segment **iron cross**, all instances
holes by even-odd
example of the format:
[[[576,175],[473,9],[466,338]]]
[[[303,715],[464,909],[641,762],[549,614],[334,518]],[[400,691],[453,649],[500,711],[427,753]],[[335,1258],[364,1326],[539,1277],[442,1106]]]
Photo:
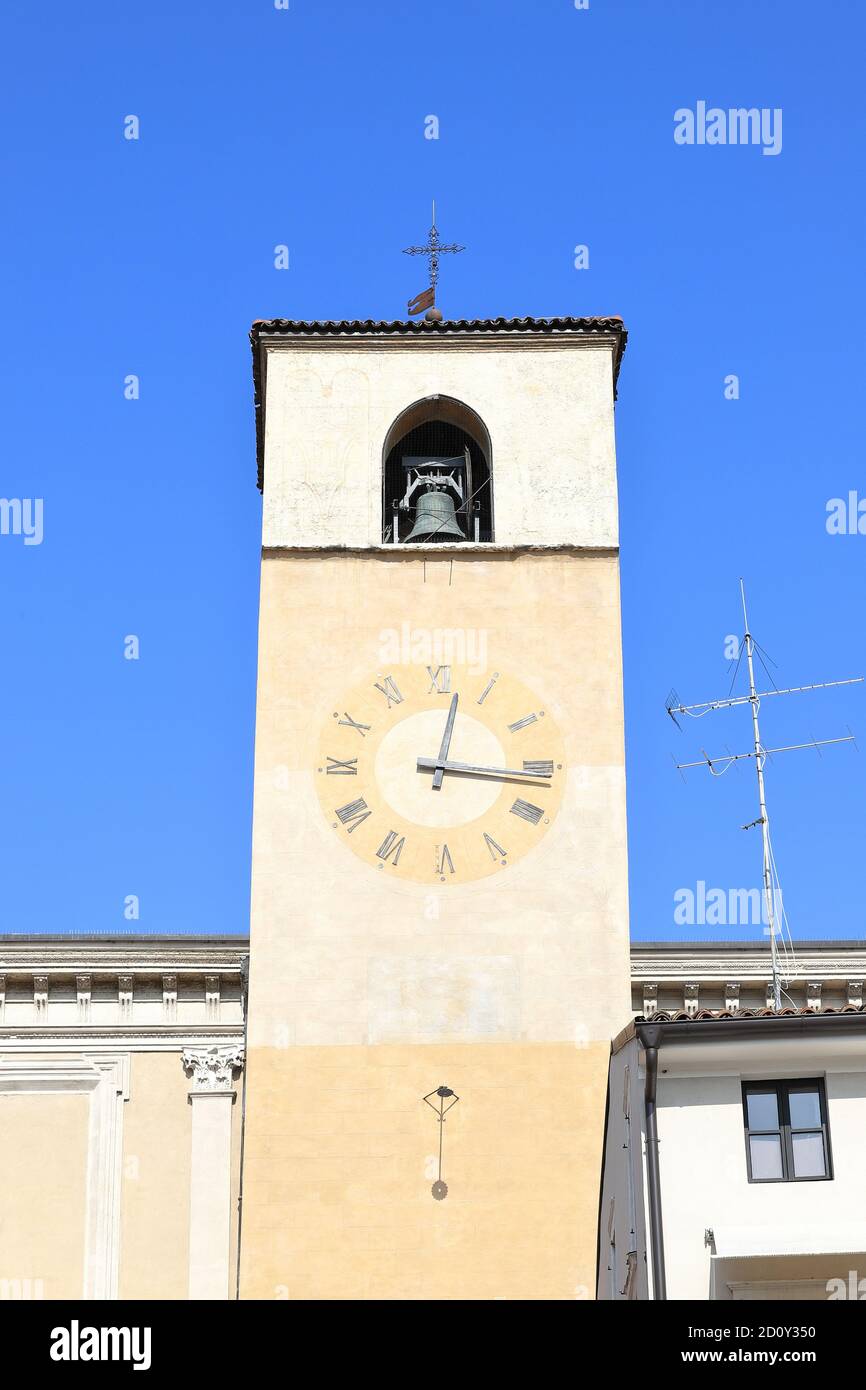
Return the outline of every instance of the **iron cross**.
[[[440,240],[438,230],[435,223],[435,199],[432,210],[432,223],[428,236],[428,243],[424,246],[414,246],[404,249],[404,254],[415,255],[426,255],[429,259],[429,267],[430,287],[435,290],[438,281],[439,269],[439,258],[441,254],[462,252],[467,248],[456,244],[442,244]]]

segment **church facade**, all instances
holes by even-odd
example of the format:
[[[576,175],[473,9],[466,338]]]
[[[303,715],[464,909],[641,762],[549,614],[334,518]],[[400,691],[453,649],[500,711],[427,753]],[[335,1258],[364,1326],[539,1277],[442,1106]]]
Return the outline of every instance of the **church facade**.
[[[26,1299],[229,1299],[237,1292],[237,1207],[240,1179],[246,942],[241,936],[0,936],[0,1301]]]

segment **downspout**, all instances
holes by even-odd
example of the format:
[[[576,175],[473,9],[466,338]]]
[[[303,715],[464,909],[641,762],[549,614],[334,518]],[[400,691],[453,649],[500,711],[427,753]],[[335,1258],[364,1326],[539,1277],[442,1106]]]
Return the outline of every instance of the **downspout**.
[[[244,1156],[247,1080],[249,1055],[248,1046],[249,953],[241,960],[240,981],[244,1026],[244,1062],[242,1081],[239,1169],[237,1209],[237,1221],[235,1299],[240,1300],[241,1265],[242,1210],[243,1202]]]
[[[656,1098],[657,1093],[659,1028],[640,1029],[640,1038],[645,1050],[645,1099],[648,1191],[654,1299],[666,1301],[666,1286],[659,1163]]]

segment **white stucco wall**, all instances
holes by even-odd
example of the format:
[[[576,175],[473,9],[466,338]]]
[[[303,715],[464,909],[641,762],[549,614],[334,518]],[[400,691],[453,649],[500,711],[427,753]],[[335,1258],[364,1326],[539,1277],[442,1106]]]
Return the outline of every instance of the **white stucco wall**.
[[[799,1233],[802,1243],[821,1249],[822,1237],[829,1250],[839,1249],[837,1232],[862,1220],[866,1185],[866,1072],[805,1067],[802,1076],[825,1075],[834,1176],[831,1181],[748,1183],[740,1076],[709,1076],[659,1080],[659,1138],[668,1292],[669,1299],[709,1297],[712,1251],[704,1245],[704,1231],[711,1227],[721,1239],[726,1230],[748,1228],[754,1241],[781,1252],[791,1250],[790,1233]]]
[[[597,1296],[600,1300],[615,1301],[626,1297],[629,1252],[633,1250],[638,1258],[631,1292],[632,1299],[645,1300],[650,1296],[651,1278],[649,1266],[644,1158],[645,1137],[644,1074],[640,1066],[640,1049],[635,1040],[610,1057],[607,1123],[603,1177],[600,1205],[598,1279]]]
[[[866,1069],[862,1064],[862,1033],[844,1037],[804,1037],[786,1040],[711,1043],[661,1049],[658,1089],[658,1128],[667,1298],[701,1300],[730,1297],[728,1282],[761,1285],[761,1292],[789,1281],[814,1284],[822,1298],[827,1277],[845,1277],[853,1267],[866,1277],[864,1194],[866,1188]],[[634,1039],[611,1058],[600,1228],[599,1298],[622,1298],[626,1252],[634,1243],[638,1253],[637,1298],[652,1297],[646,1162],[643,1053]],[[826,1090],[833,1177],[830,1181],[748,1183],[741,1089],[743,1081],[795,1079],[822,1077]],[[629,1068],[631,1146],[623,1112],[624,1068]],[[616,1280],[609,1278],[611,1204],[615,1237]],[[629,1166],[637,1191],[630,1211]],[[715,1248],[704,1244],[706,1230],[715,1232]],[[629,1236],[634,1221],[636,1240]]]
[[[397,416],[417,401],[437,393],[458,399],[481,416],[491,436],[496,544],[511,545],[614,547],[617,539],[612,343],[578,336],[545,344],[512,336],[506,342],[432,339],[406,343],[387,339],[376,344],[324,339],[313,343],[273,340],[267,342],[263,546],[362,547],[381,544],[382,449],[388,431]]]

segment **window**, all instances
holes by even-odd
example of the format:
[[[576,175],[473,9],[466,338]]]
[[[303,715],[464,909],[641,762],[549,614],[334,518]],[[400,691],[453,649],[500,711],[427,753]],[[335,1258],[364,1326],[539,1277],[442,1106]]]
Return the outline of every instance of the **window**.
[[[399,416],[388,431],[383,448],[383,542],[393,544],[473,541],[488,542],[493,541],[493,521],[490,436],[481,418],[469,407],[453,398],[436,395],[416,402]]]
[[[778,1082],[743,1083],[743,1100],[748,1178],[750,1182],[772,1182],[832,1179],[825,1087],[821,1079]]]

